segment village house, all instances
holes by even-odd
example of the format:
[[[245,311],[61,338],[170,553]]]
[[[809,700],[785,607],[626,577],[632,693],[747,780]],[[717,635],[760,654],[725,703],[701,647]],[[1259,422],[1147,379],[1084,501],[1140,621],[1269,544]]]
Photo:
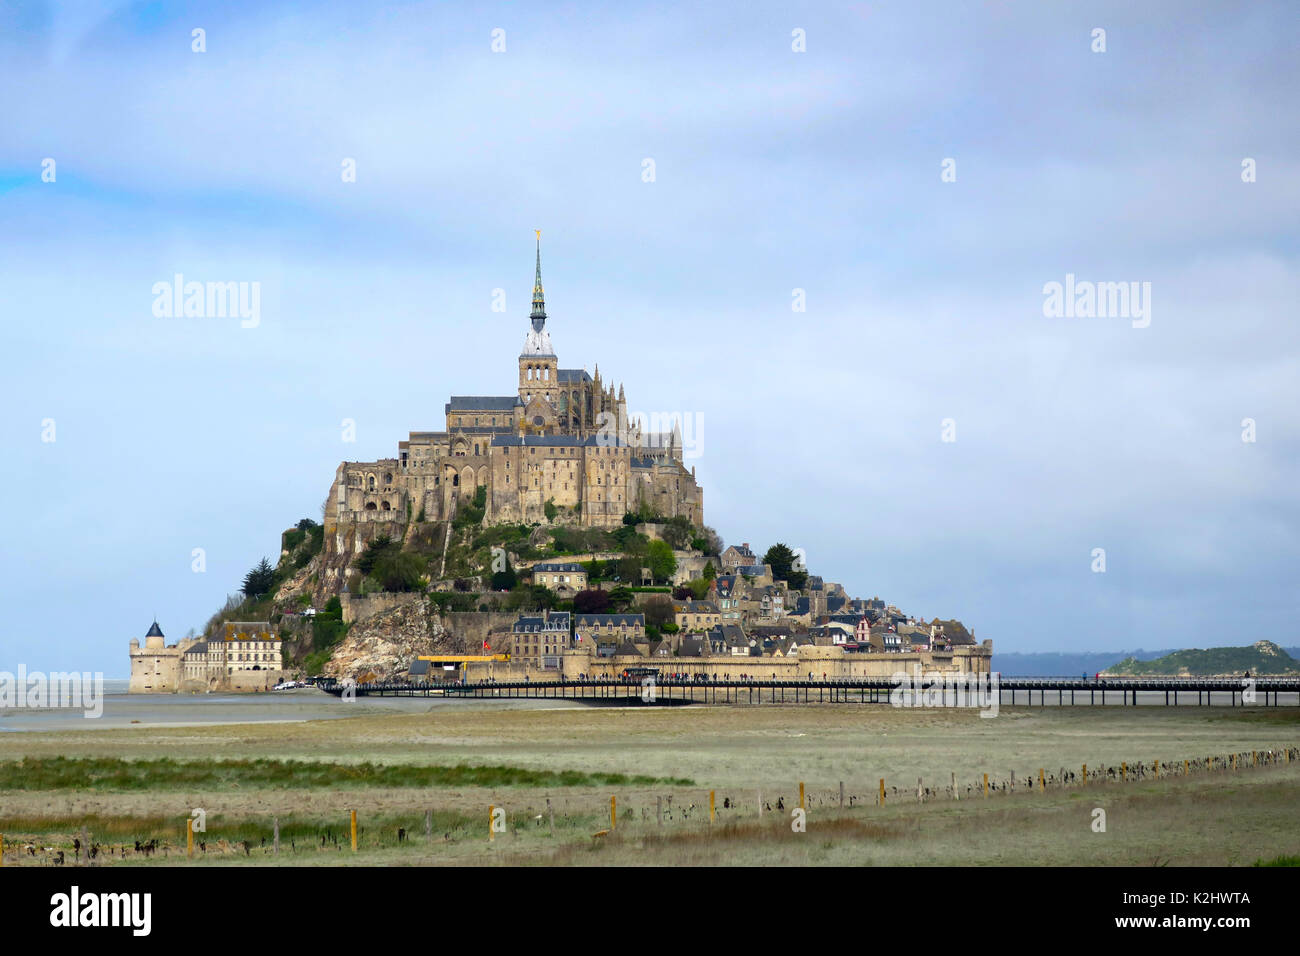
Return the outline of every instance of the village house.
[[[714,602],[706,601],[674,601],[673,606],[676,626],[682,631],[688,632],[707,631],[722,622],[719,607]]]
[[[549,562],[536,564],[532,568],[532,584],[546,587],[560,595],[571,597],[575,592],[587,589],[588,576],[587,572],[580,563],[570,563]]]
[[[560,669],[560,656],[570,645],[570,612],[546,611],[539,615],[522,616],[513,624],[510,639],[510,654],[513,661],[529,664],[544,669]]]

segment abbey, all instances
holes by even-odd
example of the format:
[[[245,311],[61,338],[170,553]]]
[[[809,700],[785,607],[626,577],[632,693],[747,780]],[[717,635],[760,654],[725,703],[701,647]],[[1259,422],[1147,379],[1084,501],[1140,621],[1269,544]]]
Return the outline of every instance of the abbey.
[[[587,526],[609,527],[621,524],[625,513],[643,508],[662,517],[687,516],[695,526],[703,525],[702,494],[692,469],[684,466],[680,430],[654,434],[629,421],[624,390],[602,382],[597,364],[594,376],[582,369],[560,368],[548,331],[541,274],[539,233],[530,323],[518,361],[517,391],[511,395],[452,396],[445,406],[446,430],[413,432],[398,444],[396,457],[372,462],[344,462],[338,467],[327,504],[327,523],[394,522],[447,520],[485,488],[485,523],[541,523],[565,520]]]

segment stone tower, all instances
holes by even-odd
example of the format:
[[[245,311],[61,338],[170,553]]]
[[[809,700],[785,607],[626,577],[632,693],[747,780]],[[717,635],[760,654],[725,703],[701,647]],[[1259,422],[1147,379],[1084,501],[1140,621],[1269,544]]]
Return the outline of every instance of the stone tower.
[[[519,394],[526,407],[535,397],[544,398],[554,411],[559,391],[558,362],[545,326],[546,318],[544,295],[540,267],[540,231],[537,231],[537,251],[535,277],[530,318],[531,328],[527,334],[523,349],[519,357]]]

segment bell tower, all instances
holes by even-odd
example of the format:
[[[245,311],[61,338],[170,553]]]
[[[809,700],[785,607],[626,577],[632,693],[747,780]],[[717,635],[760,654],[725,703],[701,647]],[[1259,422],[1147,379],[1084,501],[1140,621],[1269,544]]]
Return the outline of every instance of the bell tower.
[[[558,360],[554,353],[548,332],[545,328],[546,318],[543,287],[540,266],[540,230],[536,230],[537,243],[535,277],[530,318],[531,327],[527,334],[524,347],[519,357],[519,395],[526,406],[535,397],[544,397],[555,409],[559,394],[558,371]]]

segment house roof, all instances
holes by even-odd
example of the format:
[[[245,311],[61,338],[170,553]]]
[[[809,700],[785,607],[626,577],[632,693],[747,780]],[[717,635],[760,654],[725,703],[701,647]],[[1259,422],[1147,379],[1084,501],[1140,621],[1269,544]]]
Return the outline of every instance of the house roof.
[[[583,369],[557,369],[557,381],[563,383],[590,382],[593,378]]]
[[[627,443],[617,436],[592,435],[584,438],[570,435],[528,435],[524,436],[497,434],[492,437],[492,446],[497,447],[517,447],[521,446],[542,447],[627,447]]]
[[[687,601],[673,601],[674,613],[681,613],[710,614],[715,614],[719,613],[719,608],[714,602],[708,601],[698,601],[691,600]]]
[[[451,396],[445,407],[447,412],[456,411],[512,411],[516,405],[522,405],[521,401],[517,395],[509,396]]]
[[[581,627],[620,625],[644,625],[645,615],[641,613],[630,613],[602,614],[594,613],[592,614],[577,614],[575,620],[576,626]]]
[[[156,621],[154,621],[151,626],[146,635],[146,637],[152,637],[154,636],[163,637],[164,635]]]
[[[706,656],[706,649],[704,640],[700,638],[687,638],[682,641],[678,654],[682,657],[701,657]]]

